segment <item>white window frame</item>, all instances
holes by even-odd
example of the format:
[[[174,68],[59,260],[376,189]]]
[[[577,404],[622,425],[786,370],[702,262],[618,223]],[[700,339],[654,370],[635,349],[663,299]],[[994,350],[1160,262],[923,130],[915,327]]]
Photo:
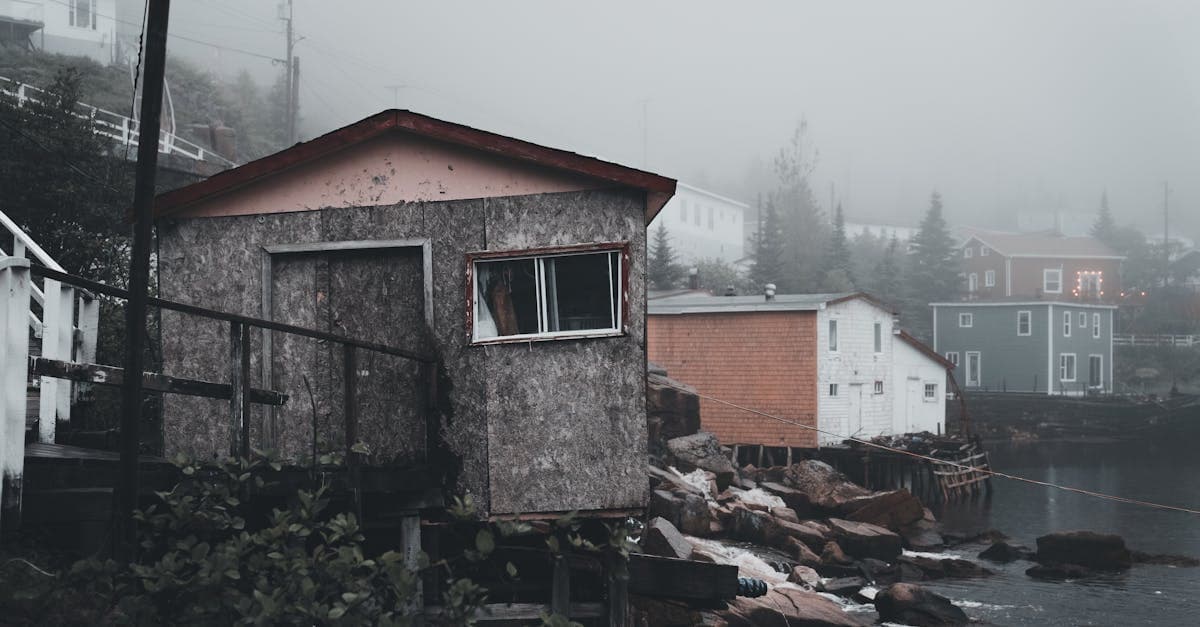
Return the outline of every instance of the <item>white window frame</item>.
[[[977,273],[970,273],[968,276],[968,292],[976,292],[978,289],[978,277]]]
[[[874,331],[874,353],[879,354],[883,353],[883,345],[882,322],[875,322],[873,327]]]
[[[1088,387],[1094,389],[1101,389],[1105,386],[1104,375],[1104,354],[1089,354],[1089,370]],[[1090,377],[1091,369],[1091,359],[1099,359],[1099,366],[1097,370],[1099,377],[1098,383],[1096,385],[1092,385]]]
[[[995,287],[995,270],[985,270],[984,285],[986,287]]]
[[[1068,311],[1063,311],[1063,337],[1067,338],[1071,337],[1072,333],[1072,312]]]
[[[1078,317],[1078,323],[1080,328],[1086,328],[1087,326],[1088,317],[1086,312],[1079,312]]]
[[[938,399],[937,383],[926,382],[924,385],[924,394],[923,398],[925,402],[936,402]]]
[[[980,248],[980,255],[981,257],[985,257],[990,255],[990,251],[988,247],[986,246],[981,245]]]
[[[629,242],[614,242],[599,244],[587,244],[549,248],[506,251],[487,251],[467,254],[468,276],[471,287],[468,308],[468,319],[471,323],[470,342],[475,345],[552,340],[564,340],[588,338],[613,337],[624,335],[627,312],[627,275],[629,264]],[[546,325],[548,320],[545,259],[588,254],[616,255],[616,271],[609,262],[609,288],[616,291],[617,301],[612,303],[612,317],[616,326],[608,328],[542,332],[490,337],[478,337],[478,304],[483,302],[479,290],[476,268],[479,263],[533,259],[535,263],[537,308],[540,328]]]
[[[1063,273],[1062,268],[1045,268],[1043,271],[1043,293],[1060,294],[1063,292],[1062,276]],[[1050,277],[1052,274],[1056,276],[1057,289],[1049,289],[1050,281]]]
[[[960,356],[959,352],[955,351],[950,351],[945,353],[945,358],[954,365],[955,369],[959,366],[960,360],[959,358]]]
[[[980,351],[965,351],[965,358],[966,363],[965,368],[965,379],[967,387],[980,387],[982,379],[982,359]],[[973,355],[976,361],[976,377],[974,381],[970,378],[971,374],[970,369],[970,362]]]
[[[973,313],[967,312],[960,312],[958,317],[959,327],[962,328],[973,328]]]
[[[884,393],[884,384],[882,380],[875,380],[874,383],[873,394],[879,395]]]
[[[972,246],[964,247],[964,258],[971,259],[973,255],[974,250]]]
[[[838,352],[838,322],[835,318],[828,321],[828,352]]]
[[[1060,353],[1059,378],[1059,382],[1075,382],[1077,379],[1077,361],[1075,353]],[[1068,356],[1069,358],[1070,367],[1069,378],[1068,376]]]
[[[1031,336],[1032,332],[1032,314],[1031,310],[1018,310],[1017,331],[1017,336]],[[1022,318],[1024,318],[1025,331],[1021,332],[1022,326]]]
[[[1092,337],[1096,339],[1101,337],[1101,313],[1092,313]]]
[[[70,27],[89,30],[97,30],[97,13],[96,15],[98,0],[68,0],[67,4],[69,17],[68,23]],[[78,5],[86,4],[88,7],[88,24],[76,24],[77,18]]]
[[[830,383],[828,389],[828,395],[831,397],[837,397],[839,392],[839,387],[838,383]]]

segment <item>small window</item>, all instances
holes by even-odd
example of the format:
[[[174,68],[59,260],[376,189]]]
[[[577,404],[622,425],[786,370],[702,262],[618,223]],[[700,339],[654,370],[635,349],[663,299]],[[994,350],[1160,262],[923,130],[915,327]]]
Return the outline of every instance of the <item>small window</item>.
[[[838,351],[838,327],[837,320],[829,320],[828,326],[829,340],[829,351]]]
[[[1018,311],[1018,328],[1017,330],[1018,336],[1031,336],[1031,311],[1022,310],[1024,311]]]
[[[924,383],[924,399],[928,401],[933,401],[937,399],[937,383]]]
[[[883,353],[882,346],[883,345],[882,338],[882,322],[874,322],[874,353]]]
[[[1060,380],[1064,382],[1074,382],[1076,379],[1076,358],[1075,354],[1067,353],[1060,354]]]
[[[1084,312],[1079,312],[1078,317],[1078,324],[1080,328],[1087,328],[1087,314]]]
[[[1063,337],[1071,337],[1072,329],[1072,319],[1071,312],[1065,311],[1063,314]]]
[[[834,397],[838,396],[838,383],[829,383],[829,396]]]
[[[972,258],[974,250],[973,247],[968,247],[964,248],[964,258]]]
[[[973,313],[959,313],[959,327],[966,328],[973,327]]]
[[[1092,338],[1101,338],[1101,315],[1098,313],[1092,313]]]
[[[714,208],[710,206],[707,210],[707,226],[709,230],[714,230]]]
[[[980,255],[981,257],[985,257],[990,255],[990,249],[985,246],[981,246],[980,249]]]
[[[617,335],[621,333],[624,304],[622,297],[623,273],[623,245],[605,245],[612,250],[558,253],[542,255],[519,253],[471,260],[471,269],[474,279],[473,299],[469,305],[472,310],[472,340],[477,341],[549,339],[574,336]]]
[[[1062,293],[1062,268],[1048,268],[1043,270],[1043,291],[1047,293]]]
[[[874,394],[884,394],[884,386],[883,381],[877,379],[874,383]]]
[[[978,290],[978,278],[977,273],[970,273],[968,276],[968,292],[974,292]]]
[[[70,25],[81,28],[88,28],[94,30],[97,28],[95,6],[97,0],[70,0],[69,7],[70,21]]]
[[[696,206],[692,212],[694,225],[699,226],[701,225],[701,212],[702,208],[700,206]]]
[[[985,280],[984,278],[985,287],[995,287],[995,270],[987,270],[985,273]]]
[[[954,351],[945,353],[945,357],[948,361],[952,363],[955,368],[957,368],[959,364],[959,353]]]

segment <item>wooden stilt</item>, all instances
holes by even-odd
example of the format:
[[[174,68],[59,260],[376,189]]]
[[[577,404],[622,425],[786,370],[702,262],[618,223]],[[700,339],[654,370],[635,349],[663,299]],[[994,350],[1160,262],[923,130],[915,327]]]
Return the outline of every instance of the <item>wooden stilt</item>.
[[[555,555],[553,565],[551,600],[551,613],[569,618],[570,606],[570,582],[569,565],[564,555]]]

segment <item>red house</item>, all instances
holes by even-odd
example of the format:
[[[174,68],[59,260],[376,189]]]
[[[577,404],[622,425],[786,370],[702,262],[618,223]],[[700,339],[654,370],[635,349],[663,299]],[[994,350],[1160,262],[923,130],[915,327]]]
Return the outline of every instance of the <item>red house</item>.
[[[1010,233],[987,231],[973,231],[959,248],[966,292],[971,299],[996,300],[1011,298],[1053,298],[1057,300],[1115,301],[1121,290],[1120,273],[1122,257],[1098,239],[1090,237],[1069,237],[1048,233]]]

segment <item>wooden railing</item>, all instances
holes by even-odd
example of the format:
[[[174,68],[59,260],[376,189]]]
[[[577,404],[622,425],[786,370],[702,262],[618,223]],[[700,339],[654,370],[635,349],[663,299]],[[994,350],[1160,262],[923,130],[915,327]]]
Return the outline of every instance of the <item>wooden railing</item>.
[[[1127,346],[1153,346],[1196,347],[1200,346],[1200,335],[1152,334],[1114,334],[1113,339],[1114,345]]]
[[[20,519],[20,495],[23,472],[25,416],[25,386],[29,373],[50,380],[61,380],[119,387],[127,375],[121,368],[42,355],[30,358],[28,347],[28,316],[33,280],[39,277],[81,291],[122,299],[130,296],[126,290],[78,277],[53,268],[34,264],[22,257],[0,257],[0,396],[4,399],[0,411],[0,464],[5,482],[0,490],[0,517],[7,518],[5,527]],[[228,383],[178,378],[156,373],[141,373],[144,389],[149,391],[229,400],[230,456],[251,456],[249,408],[252,403],[278,406],[288,402],[286,393],[251,388],[250,330],[254,328],[296,335],[341,345],[345,369],[343,415],[345,439],[345,459],[353,481],[357,481],[360,456],[353,450],[358,441],[357,380],[356,362],[359,351],[371,351],[412,360],[421,364],[420,378],[425,386],[427,411],[433,411],[436,402],[437,359],[431,355],[326,332],[157,298],[147,299],[150,306],[228,323],[231,340]]]

